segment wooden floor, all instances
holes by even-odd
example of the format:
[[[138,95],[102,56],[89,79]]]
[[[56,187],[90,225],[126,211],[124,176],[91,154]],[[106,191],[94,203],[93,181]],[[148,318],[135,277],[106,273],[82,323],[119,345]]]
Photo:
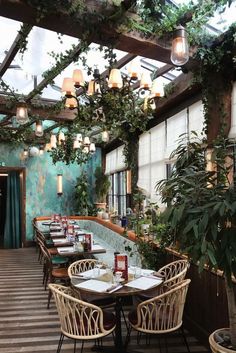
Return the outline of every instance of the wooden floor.
[[[22,352],[39,353],[52,353],[56,352],[60,331],[57,313],[53,301],[50,310],[46,309],[47,297],[47,293],[42,286],[42,266],[38,263],[35,249],[31,248],[11,250],[0,250],[0,353],[18,353]],[[159,346],[157,339],[152,339],[150,345],[146,345],[145,340],[141,341],[141,345],[137,345],[135,332],[133,333],[129,348],[131,352],[160,353]],[[186,349],[179,335],[174,334],[168,337],[168,353],[185,353]],[[207,348],[203,347],[194,337],[187,333],[187,337],[191,352],[196,353],[204,353],[208,352]],[[69,339],[65,339],[61,353],[69,353],[73,352],[73,344]],[[104,346],[113,346],[113,340],[111,335],[104,340]],[[93,342],[85,344],[84,353],[92,352]],[[80,346],[78,345],[77,351],[80,352]],[[123,325],[124,334],[125,336],[125,325]],[[164,347],[161,351],[165,352]]]

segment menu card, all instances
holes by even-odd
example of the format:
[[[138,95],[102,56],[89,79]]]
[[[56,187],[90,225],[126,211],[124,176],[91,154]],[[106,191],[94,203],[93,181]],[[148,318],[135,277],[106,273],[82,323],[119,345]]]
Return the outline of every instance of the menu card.
[[[124,285],[126,286],[138,289],[146,290],[159,285],[163,282],[163,280],[159,278],[154,279],[152,276],[152,278],[148,277],[143,277],[143,276],[139,278],[129,282]]]
[[[127,255],[118,254],[116,255],[115,256],[115,272],[119,271],[122,272],[122,278],[125,278],[123,279],[128,280],[128,259]]]
[[[114,288],[114,286],[113,284],[97,280],[91,279],[75,285],[75,287],[92,291],[98,292],[100,293],[105,292],[109,292],[113,289],[118,289],[116,285],[116,288]],[[118,287],[121,288],[121,286]]]

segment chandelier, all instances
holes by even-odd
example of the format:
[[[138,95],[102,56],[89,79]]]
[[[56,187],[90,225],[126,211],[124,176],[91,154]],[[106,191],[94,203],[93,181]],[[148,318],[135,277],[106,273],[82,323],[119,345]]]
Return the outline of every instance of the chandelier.
[[[51,157],[54,164],[60,161],[65,162],[68,166],[68,164],[76,162],[78,164],[82,164],[87,162],[96,151],[95,143],[91,142],[88,136],[83,137],[81,133],[79,133],[74,136],[74,133],[70,129],[65,133],[61,130],[58,135],[56,134],[51,134],[50,143],[46,144],[45,149],[49,152]]]
[[[108,136],[108,131],[118,130],[124,125],[131,131],[137,129],[143,130],[145,128],[147,121],[146,117],[152,113],[152,106],[155,102],[155,98],[164,96],[164,91],[163,86],[157,78],[152,82],[150,73],[146,71],[141,74],[136,59],[130,63],[128,70],[128,74],[122,74],[120,70],[113,67],[109,69],[109,74],[107,77],[100,74],[98,68],[93,69],[93,77],[88,83],[84,79],[84,74],[82,70],[77,68],[73,72],[73,76],[64,78],[61,90],[62,94],[65,98],[65,107],[72,110],[77,108],[77,116],[75,120],[81,125],[86,128],[90,128],[93,126],[100,127],[102,131],[102,140],[107,142]]]

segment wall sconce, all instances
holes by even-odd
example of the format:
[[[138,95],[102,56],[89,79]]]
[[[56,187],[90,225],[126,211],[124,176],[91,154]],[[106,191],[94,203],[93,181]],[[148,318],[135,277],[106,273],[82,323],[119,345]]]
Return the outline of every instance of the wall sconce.
[[[187,34],[185,28],[182,26],[178,26],[175,31],[173,37],[171,53],[171,60],[173,64],[177,66],[181,66],[187,63],[189,59],[189,47],[187,38]]]
[[[27,106],[24,100],[22,99],[18,102],[16,112],[16,122],[17,120],[18,124],[23,125],[29,121],[28,115],[28,111]]]
[[[62,174],[57,174],[57,194],[58,196],[62,196],[63,192],[63,183]]]
[[[37,121],[35,125],[35,135],[38,137],[42,137],[44,133],[43,129],[43,125],[42,121]]]

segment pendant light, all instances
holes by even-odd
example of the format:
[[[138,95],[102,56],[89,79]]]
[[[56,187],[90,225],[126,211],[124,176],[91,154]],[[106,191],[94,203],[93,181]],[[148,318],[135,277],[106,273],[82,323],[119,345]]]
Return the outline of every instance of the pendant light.
[[[38,137],[42,137],[44,133],[43,131],[43,127],[42,120],[41,122],[40,120],[36,122],[35,127],[35,135]]]
[[[178,26],[175,31],[174,34],[172,43],[171,56],[171,60],[173,64],[177,66],[181,66],[187,63],[189,59],[189,48],[188,44],[187,35],[185,28],[182,26]]]
[[[17,105],[16,114],[16,120],[21,126],[29,121],[28,114],[27,106],[24,100],[22,98]]]
[[[114,89],[118,89],[122,88],[123,84],[123,83],[120,71],[119,69],[112,69],[110,73],[108,83],[108,87]]]

